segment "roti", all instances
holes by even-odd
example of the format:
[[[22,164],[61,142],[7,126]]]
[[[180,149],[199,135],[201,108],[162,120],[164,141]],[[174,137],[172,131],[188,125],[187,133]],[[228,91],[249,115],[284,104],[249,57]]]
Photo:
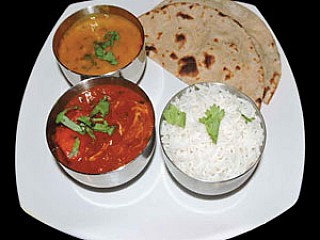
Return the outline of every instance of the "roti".
[[[146,40],[146,51],[148,56],[170,72],[186,83],[191,84],[202,82],[223,82],[235,87],[246,94],[254,100],[259,108],[265,94],[264,87],[264,71],[261,60],[253,40],[240,23],[236,20],[217,9],[203,4],[190,2],[175,2],[161,5],[139,17],[144,27]]]

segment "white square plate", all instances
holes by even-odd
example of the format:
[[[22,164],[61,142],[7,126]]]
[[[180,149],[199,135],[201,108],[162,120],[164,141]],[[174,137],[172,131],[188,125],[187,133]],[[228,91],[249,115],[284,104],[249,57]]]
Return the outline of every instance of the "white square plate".
[[[282,78],[270,104],[262,106],[262,113],[265,118],[268,134],[265,152],[260,165],[254,175],[244,187],[229,196],[210,198],[200,198],[185,191],[175,183],[166,170],[158,146],[151,162],[144,174],[134,182],[118,190],[93,191],[82,187],[66,176],[54,161],[46,144],[45,131],[46,120],[52,106],[58,98],[69,86],[56,64],[51,48],[51,43],[56,24],[46,41],[39,55],[27,84],[20,111],[16,140],[16,175],[19,200],[22,208],[29,214],[40,221],[61,231],[79,238],[92,239],[220,239],[233,237],[255,228],[269,221],[293,206],[299,197],[303,174],[305,146],[303,114],[296,83],[285,55],[278,41],[276,41],[280,53],[282,66]],[[186,85],[148,58],[146,72],[140,84],[150,97],[156,110],[157,125],[162,108],[173,94]],[[121,0],[96,1],[94,2],[121,6],[138,15],[154,7],[160,0]],[[70,5],[59,19],[58,24],[67,16],[79,9],[92,4],[91,0]],[[243,4],[258,15],[264,22],[265,20],[255,6]]]

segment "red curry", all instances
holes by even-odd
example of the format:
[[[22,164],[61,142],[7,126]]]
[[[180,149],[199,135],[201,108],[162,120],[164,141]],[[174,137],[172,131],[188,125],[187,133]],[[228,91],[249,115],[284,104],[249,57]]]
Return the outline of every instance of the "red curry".
[[[53,139],[58,147],[57,155],[60,162],[64,165],[76,171],[84,173],[93,174],[103,173],[114,170],[128,163],[139,155],[143,150],[147,144],[152,134],[154,126],[154,117],[152,107],[150,103],[145,97],[129,88],[123,86],[112,84],[97,86],[76,96],[65,106],[65,110],[59,114],[63,117],[64,121],[56,119],[57,126]],[[67,126],[71,123],[71,128]]]

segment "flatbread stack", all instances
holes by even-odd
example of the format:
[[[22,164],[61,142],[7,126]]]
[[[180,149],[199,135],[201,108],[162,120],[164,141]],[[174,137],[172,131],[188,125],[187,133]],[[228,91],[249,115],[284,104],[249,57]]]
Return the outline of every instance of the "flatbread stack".
[[[153,9],[143,14],[139,18],[144,28],[147,55],[167,70],[186,83],[191,84],[201,82],[224,82],[236,88],[251,97],[259,108],[262,102],[269,103],[278,84],[281,74],[281,67],[279,54],[274,40],[268,28],[258,16],[246,8],[235,2],[227,0],[165,0]]]

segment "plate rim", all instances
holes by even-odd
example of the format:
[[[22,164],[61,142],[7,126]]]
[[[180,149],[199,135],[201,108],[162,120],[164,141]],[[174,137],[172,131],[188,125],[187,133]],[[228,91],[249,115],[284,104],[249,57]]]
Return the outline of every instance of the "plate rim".
[[[36,59],[30,75],[25,88],[19,111],[16,133],[15,156],[15,163],[16,183],[18,194],[19,204],[23,211],[30,216],[43,223],[57,230],[72,236],[76,236],[55,227],[51,224],[43,221],[37,216],[31,213],[32,211],[25,206],[23,202],[23,196],[21,196],[21,189],[19,189],[19,176],[17,172],[18,164],[18,159],[19,137],[19,133],[21,130],[21,118],[22,112],[25,107],[27,95],[31,89],[30,85],[35,72],[37,71],[36,67],[39,63],[39,59],[42,54],[43,56],[44,49],[49,40],[57,25],[66,15],[70,10],[72,8],[80,7],[87,4],[92,1],[87,1],[83,2],[73,3],[66,8],[52,29],[44,43]],[[301,171],[302,173],[301,178],[303,178],[304,169],[305,161],[305,127],[303,111],[298,87],[289,63],[287,58],[281,46],[272,30],[257,7],[255,5],[236,1],[239,3],[247,7],[251,10],[254,8],[259,18],[264,21],[271,32],[276,42],[277,46],[282,53],[283,57],[281,55],[281,64],[287,66],[291,77],[295,85],[295,89],[297,90],[298,94],[299,107],[300,107],[302,115],[301,116],[303,145],[302,147],[303,151],[302,153],[303,157],[302,162],[303,165]],[[301,191],[302,183],[301,179],[298,193],[295,200],[289,206],[276,216],[274,218],[280,215],[295,205],[299,198]],[[96,4],[103,1],[93,1],[93,4]],[[242,233],[249,231],[248,229]],[[253,229],[259,226],[257,226],[252,228]],[[266,222],[271,220],[271,219]]]

